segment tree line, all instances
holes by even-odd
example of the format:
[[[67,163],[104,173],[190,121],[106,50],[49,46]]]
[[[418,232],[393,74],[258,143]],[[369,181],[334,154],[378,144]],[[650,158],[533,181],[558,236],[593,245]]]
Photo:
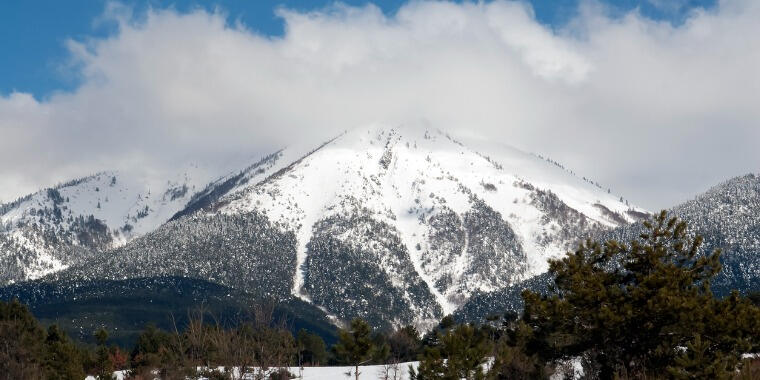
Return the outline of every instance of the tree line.
[[[24,306],[16,301],[0,302],[0,379],[83,379],[86,373],[109,379],[112,371],[129,369],[129,377],[136,379],[173,379],[203,376],[213,379],[230,377],[233,373],[214,370],[219,367],[236,367],[256,379],[296,379],[302,366],[341,365],[352,368],[344,374],[350,379],[366,378],[361,366],[382,363],[384,379],[400,379],[402,374],[414,380],[443,379],[543,379],[554,375],[595,379],[760,379],[760,360],[746,355],[760,352],[760,294],[744,296],[736,292],[720,299],[711,293],[710,282],[721,269],[720,251],[701,252],[701,237],[690,234],[685,223],[662,212],[645,225],[645,233],[627,245],[613,240],[601,242],[586,241],[562,258],[549,262],[554,283],[547,293],[523,291],[524,311],[490,316],[486,324],[462,324],[449,315],[424,335],[411,325],[388,331],[373,330],[367,322],[356,318],[338,331],[338,340],[329,349],[321,337],[303,330],[293,335],[284,321],[273,321],[273,304],[260,304],[251,309],[250,318],[231,327],[224,326],[203,310],[190,311],[187,323],[168,332],[148,325],[129,351],[108,343],[108,333],[101,329],[95,333],[97,346],[84,346],[69,339],[55,324],[44,329]],[[402,362],[419,361],[418,365],[402,368]]]

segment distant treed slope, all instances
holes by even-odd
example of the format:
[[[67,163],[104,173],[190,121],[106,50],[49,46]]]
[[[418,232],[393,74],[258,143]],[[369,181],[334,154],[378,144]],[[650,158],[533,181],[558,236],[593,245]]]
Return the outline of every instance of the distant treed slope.
[[[465,300],[468,295],[483,288],[496,288],[518,281],[525,276],[528,265],[526,255],[522,247],[521,240],[501,215],[481,200],[473,196],[472,208],[460,216],[444,206],[439,212],[431,215],[428,221],[430,227],[429,244],[421,253],[422,269],[433,280],[434,287],[440,292],[447,295],[450,303],[459,304]]]
[[[237,215],[194,216],[173,221],[123,247],[111,251],[92,261],[44,278],[45,281],[85,279],[122,279],[146,277],[181,276],[206,280],[244,291],[281,298],[289,297],[295,267],[295,239],[293,234],[284,232],[274,226],[263,215],[254,212]]]
[[[193,164],[187,165],[178,172],[163,178],[149,178],[133,173],[110,171],[71,181],[34,193],[0,206],[0,235],[14,248],[0,252],[0,266],[15,268],[0,276],[0,284],[37,278],[89,260],[109,250],[117,248],[157,228],[166,222],[194,212],[216,201],[219,197],[233,193],[239,188],[255,184],[290,162],[291,158],[279,150],[238,171],[222,176]],[[199,190],[210,178],[219,178]]]
[[[703,194],[670,210],[671,214],[687,222],[690,233],[702,235],[704,240],[700,254],[721,248],[723,268],[711,284],[714,292],[719,295],[726,295],[732,290],[743,292],[760,290],[760,176],[753,174],[734,178],[712,188]],[[482,320],[488,315],[499,314],[505,311],[518,311],[522,309],[522,300],[520,294],[522,289],[545,290],[551,283],[550,275],[544,274],[523,282],[505,287],[499,290],[475,295],[457,311],[456,316],[462,320]],[[638,238],[645,231],[642,223],[636,223],[608,231],[599,231],[586,237],[602,242],[611,238],[627,244]]]
[[[0,263],[23,262],[21,266],[12,272],[7,272],[0,276],[0,284],[39,277],[88,260],[99,253],[122,245],[134,238],[153,230],[163,223],[178,210],[182,208],[195,190],[195,184],[205,177],[195,174],[192,167],[174,179],[169,178],[151,181],[116,172],[105,172],[72,181],[29,195],[11,203],[0,206],[0,233],[15,249],[0,253]]]
[[[336,328],[321,310],[297,299],[291,298],[273,305],[265,298],[206,281],[179,277],[155,277],[124,280],[65,281],[53,284],[39,281],[31,281],[0,288],[0,300],[16,299],[29,306],[34,315],[44,323],[57,323],[71,335],[82,341],[94,343],[93,331],[104,326],[109,332],[109,340],[124,346],[132,346],[148,323],[171,332],[175,326],[181,330],[187,322],[188,313],[203,310],[208,313],[207,320],[227,325],[234,325],[251,317],[251,313],[257,308],[273,307],[273,323],[283,322],[295,334],[301,327],[320,335],[329,343],[336,340]]]
[[[308,254],[304,267],[304,289],[312,301],[344,320],[349,320],[354,317],[361,317],[376,326],[388,327],[408,324],[423,320],[437,320],[443,316],[442,311],[428,287],[415,271],[407,249],[398,238],[399,234],[392,225],[374,220],[368,210],[357,207],[356,211],[348,216],[331,216],[315,224],[313,236],[308,244]]]
[[[705,249],[710,250],[717,248],[723,249],[723,270],[713,284],[714,289],[723,293],[731,289],[752,290],[760,290],[760,177],[754,174],[735,178],[721,185],[715,187],[700,197],[675,208],[674,212],[685,220],[689,221],[694,230],[705,237]]]
[[[209,184],[207,187],[193,195],[183,209],[174,214],[170,220],[175,220],[183,216],[189,215],[199,210],[209,206],[223,196],[232,192],[237,187],[244,186],[254,179],[261,180],[268,171],[274,167],[282,157],[282,151],[280,150],[267,156],[250,166],[236,174],[227,176]]]
[[[723,252],[722,259],[723,268],[712,284],[714,291],[724,295],[732,289],[737,289],[743,291],[760,290],[760,177],[754,173],[734,178],[712,188],[703,194],[670,210],[672,214],[688,222],[690,231],[694,234],[701,234],[704,238],[702,252],[720,248]],[[629,227],[617,229],[607,234],[601,234],[602,238],[612,238],[627,242],[643,233],[643,228],[639,223]]]
[[[522,292],[527,289],[532,291],[543,292],[547,290],[552,283],[552,278],[547,272],[492,292],[480,293],[474,295],[461,307],[454,314],[455,319],[461,322],[485,322],[487,317],[492,316],[501,316],[508,312],[512,312],[518,314],[522,311],[524,304],[522,297]]]
[[[28,277],[28,273],[32,272],[47,271],[51,270],[51,266],[47,263],[36,260],[36,256],[26,248],[18,244],[4,235],[0,233],[0,284],[5,284]]]
[[[43,274],[57,271],[69,265],[85,262],[94,256],[98,246],[103,246],[112,240],[101,222],[91,217],[86,219],[79,217],[72,223],[64,227],[56,227],[45,224],[19,225],[12,235],[0,233],[0,285],[11,283],[37,277]]]

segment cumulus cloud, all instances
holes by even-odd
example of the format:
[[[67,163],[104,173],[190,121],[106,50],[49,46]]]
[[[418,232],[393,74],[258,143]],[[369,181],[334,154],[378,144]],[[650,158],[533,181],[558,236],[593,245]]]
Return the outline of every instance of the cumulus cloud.
[[[136,16],[121,6],[111,7],[104,18],[119,23],[118,33],[110,37],[68,43],[83,82],[74,92],[57,93],[41,101],[21,92],[0,96],[0,198],[4,201],[53,183],[105,169],[151,168],[157,173],[168,172],[184,161],[219,162],[234,155],[256,157],[291,141],[294,136],[316,139],[369,123],[402,124],[423,121],[434,127],[484,136],[529,151],[544,154],[608,186],[641,205],[654,209],[673,205],[728,177],[758,170],[760,133],[760,48],[760,3],[750,0],[726,0],[710,11],[696,10],[679,26],[647,19],[636,12],[611,18],[600,5],[585,2],[578,17],[556,31],[538,23],[529,6],[519,2],[464,3],[411,2],[389,17],[373,5],[357,8],[340,5],[305,13],[281,8],[277,13],[285,22],[285,35],[275,38],[259,35],[238,23],[229,24],[224,14],[197,11],[187,14],[157,8]]]

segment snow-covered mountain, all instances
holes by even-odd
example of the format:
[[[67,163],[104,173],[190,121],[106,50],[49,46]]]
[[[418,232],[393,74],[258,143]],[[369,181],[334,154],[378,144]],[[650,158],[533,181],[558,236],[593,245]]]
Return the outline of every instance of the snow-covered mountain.
[[[71,230],[74,223],[62,224],[54,230],[73,236],[65,242],[73,247],[88,246],[90,255],[52,256],[57,262],[26,273],[28,278],[71,266],[48,280],[97,277],[117,279],[162,276],[192,276],[248,291],[284,297],[294,295],[343,320],[360,315],[376,324],[389,323],[426,325],[455,310],[473,294],[498,290],[547,270],[546,259],[563,254],[572,243],[594,231],[614,228],[647,216],[646,212],[549,160],[508,147],[475,140],[458,139],[438,130],[373,126],[348,132],[324,143],[282,149],[237,172],[225,176],[200,190],[199,181],[174,181],[161,188],[151,188],[150,198],[143,189],[138,199],[153,203],[136,203],[98,214],[118,193],[113,190],[123,181],[108,174],[36,194],[15,205],[3,206],[2,221],[10,225],[5,235],[19,242],[31,227],[18,227],[16,220],[34,220],[40,209],[62,220],[86,214],[108,226],[108,236],[91,244]],[[85,201],[71,198],[86,185],[88,208],[73,208]],[[140,210],[152,211],[146,217],[137,217]],[[120,228],[128,223],[133,227],[128,232]],[[100,209],[91,206],[100,200]]]
[[[371,253],[368,262],[377,263],[392,282],[398,281],[406,269],[418,273],[445,312],[450,312],[474,291],[488,291],[545,271],[547,258],[564,253],[566,246],[590,229],[618,226],[633,221],[642,214],[642,210],[630,207],[614,196],[550,162],[505,146],[489,146],[480,142],[469,144],[434,130],[399,130],[377,127],[357,130],[343,135],[257,184],[248,186],[217,202],[216,210],[226,214],[236,214],[257,210],[297,234],[297,255],[298,265],[293,292],[304,297],[322,298],[320,279],[312,272],[319,271],[325,249],[320,247],[336,242]],[[389,236],[398,241],[386,241]]]
[[[208,181],[207,174],[195,165],[190,165],[173,178],[150,179],[116,171],[100,173],[36,192],[11,203],[0,205],[0,279],[0,283],[37,278],[75,264],[84,262],[93,255],[121,246],[135,238],[154,230],[168,220],[178,211],[183,209],[192,195]]]

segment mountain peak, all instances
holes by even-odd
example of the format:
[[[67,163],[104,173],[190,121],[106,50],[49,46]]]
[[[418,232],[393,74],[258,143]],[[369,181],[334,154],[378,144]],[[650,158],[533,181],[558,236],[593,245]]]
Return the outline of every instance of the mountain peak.
[[[546,270],[546,260],[564,253],[582,231],[612,227],[631,222],[645,213],[641,210],[628,206],[597,186],[582,180],[555,164],[513,148],[475,142],[479,150],[443,131],[417,127],[401,128],[374,125],[349,131],[306,153],[292,154],[286,148],[282,154],[299,157],[257,182],[251,182],[219,199],[208,211],[228,214],[263,213],[284,230],[295,232],[297,239],[297,266],[292,294],[311,301],[317,286],[309,283],[315,241],[323,241],[327,232],[340,236],[341,244],[360,250],[378,262],[404,262],[413,268],[444,312],[450,312],[474,292],[488,291]],[[383,230],[387,237],[367,237],[363,232],[369,229]],[[386,266],[383,270],[391,283],[404,283]],[[352,226],[335,230],[335,224]],[[391,249],[387,239],[397,240]]]
[[[580,178],[553,161],[509,147],[475,139],[466,139],[422,125],[395,127],[372,125],[351,130],[318,144],[290,146],[270,154],[203,187],[189,175],[160,184],[136,182],[119,173],[104,173],[48,194],[42,191],[3,215],[13,225],[19,212],[25,219],[21,227],[12,227],[6,235],[33,252],[24,254],[40,263],[37,270],[13,274],[7,280],[32,278],[60,270],[67,276],[122,278],[194,275],[245,291],[300,297],[340,320],[360,316],[373,321],[428,326],[466,302],[472,295],[503,288],[547,270],[547,259],[562,255],[582,236],[628,223],[646,214],[640,209],[631,207],[597,185]],[[62,252],[45,237],[51,232],[70,239]],[[66,221],[81,216],[87,229],[72,230]],[[36,208],[45,203],[42,221]],[[4,255],[5,259],[19,261],[18,256]]]

